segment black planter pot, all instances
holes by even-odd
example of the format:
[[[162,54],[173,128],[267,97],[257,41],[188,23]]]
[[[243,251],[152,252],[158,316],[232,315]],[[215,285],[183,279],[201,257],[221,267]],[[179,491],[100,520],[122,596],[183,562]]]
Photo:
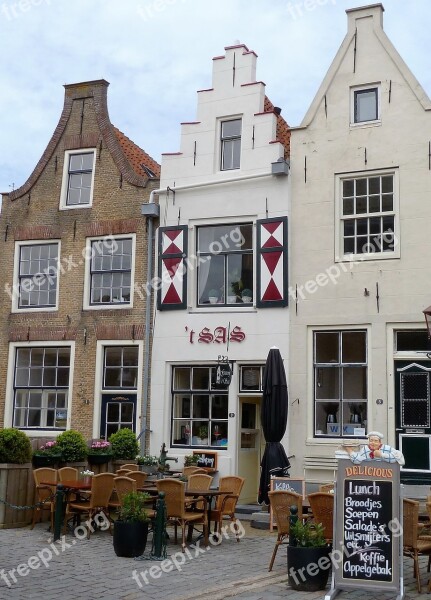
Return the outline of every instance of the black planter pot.
[[[114,526],[113,539],[113,543],[115,554],[120,557],[134,557],[142,555],[144,552],[147,540],[148,530],[148,522],[133,522],[115,521]]]
[[[110,455],[96,454],[89,454],[88,457],[88,462],[91,464],[99,465],[108,463],[111,459],[112,458]]]
[[[52,467],[57,464],[61,460],[61,456],[45,455],[47,456],[38,456],[34,455],[32,458],[33,467],[35,468]]]
[[[325,589],[327,583],[331,565],[329,555],[331,550],[331,546],[319,547],[305,547],[287,546],[288,582],[292,589],[299,591],[315,591]]]

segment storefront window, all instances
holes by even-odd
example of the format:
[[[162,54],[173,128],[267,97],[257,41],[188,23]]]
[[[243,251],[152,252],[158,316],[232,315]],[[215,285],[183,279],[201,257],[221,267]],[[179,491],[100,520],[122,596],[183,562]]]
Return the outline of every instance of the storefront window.
[[[228,386],[216,385],[216,367],[204,366],[197,367],[174,367],[172,377],[172,418],[171,437],[173,446],[208,447],[227,448],[228,442]]]
[[[314,333],[314,374],[315,436],[349,437],[366,435],[367,419],[367,331],[320,331]]]

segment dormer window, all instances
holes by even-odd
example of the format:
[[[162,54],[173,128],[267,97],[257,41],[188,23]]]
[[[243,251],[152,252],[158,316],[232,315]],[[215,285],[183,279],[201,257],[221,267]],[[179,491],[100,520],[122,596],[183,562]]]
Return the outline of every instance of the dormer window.
[[[94,175],[95,150],[87,150],[85,151],[67,151],[65,154],[65,162],[64,166],[61,203],[61,208],[78,208],[91,206],[92,202]]]
[[[242,123],[241,119],[233,119],[235,120],[223,121],[221,124],[221,170],[228,170],[239,169],[240,167],[241,137]]]
[[[352,90],[352,118],[351,122],[354,124],[360,124],[370,122],[375,122],[380,120],[379,101],[379,90],[378,86],[364,86],[360,88],[356,88]]]

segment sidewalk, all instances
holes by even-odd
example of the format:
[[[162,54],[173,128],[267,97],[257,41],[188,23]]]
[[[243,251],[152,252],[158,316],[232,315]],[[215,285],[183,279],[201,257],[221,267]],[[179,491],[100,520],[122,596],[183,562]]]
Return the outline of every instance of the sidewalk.
[[[89,539],[79,540],[70,535],[54,544],[47,529],[47,523],[38,524],[32,532],[29,528],[0,530],[0,568],[4,578],[0,580],[0,598],[10,600],[98,600],[209,600],[221,600],[234,597],[246,600],[273,600],[287,597],[291,600],[316,600],[324,597],[325,592],[295,592],[287,585],[286,550],[283,546],[279,549],[273,571],[268,574],[268,565],[277,534],[251,528],[244,519],[241,540],[238,544],[232,532],[219,546],[210,545],[206,548],[189,546],[186,553],[182,555],[179,545],[168,544],[168,562],[164,562],[164,570],[160,569],[161,562],[145,561],[115,557],[110,533],[98,531]],[[411,559],[405,559],[406,599],[420,599],[431,598],[427,593],[426,558],[422,558],[421,569],[423,590],[421,595],[417,594]],[[384,600],[393,599],[395,595],[357,591],[348,593],[349,599],[358,600],[377,598]],[[347,597],[347,591],[336,597],[342,599]],[[145,554],[152,548],[150,539]],[[11,585],[6,585],[5,577]]]

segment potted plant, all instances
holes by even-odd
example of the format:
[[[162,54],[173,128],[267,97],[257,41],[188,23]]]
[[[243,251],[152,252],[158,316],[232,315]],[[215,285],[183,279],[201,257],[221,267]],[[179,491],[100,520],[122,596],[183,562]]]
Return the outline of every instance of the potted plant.
[[[199,435],[202,444],[207,444],[208,442],[208,427],[205,425],[201,425],[199,428]]]
[[[196,466],[200,458],[200,455],[196,454],[192,454],[190,455],[186,455],[184,458],[184,465],[185,467],[192,466]]]
[[[103,464],[108,462],[112,457],[112,450],[111,443],[105,440],[93,440],[89,449],[88,450],[87,457],[90,464]]]
[[[112,447],[112,454],[114,459],[119,460],[135,460],[139,452],[139,444],[133,431],[127,427],[120,429],[109,437],[109,441]]]
[[[57,438],[57,445],[61,452],[62,462],[73,463],[85,461],[87,454],[87,445],[85,439],[81,433],[75,430],[69,430],[61,433]]]
[[[218,303],[219,291],[215,289],[211,289],[210,291],[209,289],[208,296],[209,302],[212,304]]]
[[[138,492],[129,492],[123,495],[122,504],[119,509],[118,518],[114,523],[113,540],[114,550],[117,556],[124,557],[134,557],[143,555],[147,541],[149,518],[145,507],[150,495],[146,493]]]
[[[141,471],[151,474],[157,473],[158,460],[158,456],[147,455],[137,457],[137,463]]]
[[[289,544],[287,550],[288,581],[292,589],[300,591],[315,591],[324,589],[326,587],[331,565],[330,554],[332,546],[325,541],[323,524],[307,521],[303,522],[302,519],[298,519],[294,524],[290,526],[289,539]]]
[[[6,500],[13,505],[28,506],[33,505],[34,493],[31,459],[32,455],[32,449],[30,440],[24,432],[14,428],[0,429],[0,481],[1,499]],[[32,509],[13,511],[5,503],[0,503],[0,528],[25,526],[32,522]]]
[[[33,451],[32,461],[35,468],[47,467],[52,466],[56,464],[61,461],[62,457],[61,451],[56,440],[52,441],[48,441],[44,444],[38,448]]]
[[[252,301],[252,290],[248,289],[249,288],[244,288],[241,293],[242,301],[245,303],[251,303]]]

